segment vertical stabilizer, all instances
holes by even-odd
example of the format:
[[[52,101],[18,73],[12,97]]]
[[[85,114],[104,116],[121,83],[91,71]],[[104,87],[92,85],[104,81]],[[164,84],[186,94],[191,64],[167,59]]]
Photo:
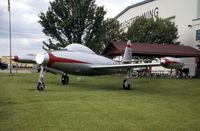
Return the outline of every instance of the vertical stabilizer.
[[[122,62],[125,63],[131,63],[132,57],[132,45],[130,40],[128,40],[124,53]]]

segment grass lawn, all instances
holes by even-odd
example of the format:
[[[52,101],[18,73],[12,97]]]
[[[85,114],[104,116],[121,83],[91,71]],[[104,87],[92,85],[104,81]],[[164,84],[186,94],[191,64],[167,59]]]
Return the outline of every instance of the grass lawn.
[[[70,76],[70,84],[66,86],[61,85],[59,81],[59,77],[51,74],[46,74],[45,80],[47,89],[42,92],[37,91],[36,88],[38,78],[38,74],[15,74],[11,76],[8,74],[0,74],[0,130],[24,130],[28,131],[33,130],[40,131],[47,131],[56,130],[60,131],[65,130],[84,130],[88,131],[105,130],[146,130],[167,130],[190,131],[200,130],[200,79],[179,79],[157,78],[134,78],[133,82],[135,89],[128,91],[129,90],[124,90],[121,88],[123,77],[115,76],[84,77],[82,81],[78,80],[76,76]]]

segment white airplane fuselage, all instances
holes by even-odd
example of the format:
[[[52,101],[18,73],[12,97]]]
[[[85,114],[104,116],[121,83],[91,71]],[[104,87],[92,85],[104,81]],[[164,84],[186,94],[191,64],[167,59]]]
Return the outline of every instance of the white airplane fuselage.
[[[56,69],[67,73],[69,74],[78,75],[100,75],[111,74],[115,73],[119,71],[119,69],[104,69],[94,70],[90,67],[93,65],[118,65],[118,63],[108,58],[98,55],[94,53],[77,52],[73,51],[63,50],[64,51],[59,51],[49,52],[44,54],[44,62],[43,60],[42,64],[50,68]],[[37,58],[36,56],[36,60],[37,62]],[[41,56],[40,57],[41,59]]]

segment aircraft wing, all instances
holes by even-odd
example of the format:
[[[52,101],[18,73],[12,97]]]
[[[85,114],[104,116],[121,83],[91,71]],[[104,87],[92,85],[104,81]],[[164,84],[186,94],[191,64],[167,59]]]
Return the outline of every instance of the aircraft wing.
[[[92,65],[91,68],[94,69],[119,69],[134,68],[142,67],[155,66],[161,66],[161,63],[144,63],[140,64],[126,64],[112,65]]]

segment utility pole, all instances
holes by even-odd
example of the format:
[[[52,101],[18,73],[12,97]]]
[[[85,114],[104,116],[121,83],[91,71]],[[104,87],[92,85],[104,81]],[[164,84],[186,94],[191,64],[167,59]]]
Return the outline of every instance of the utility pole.
[[[11,43],[11,18],[10,5],[10,0],[8,0],[8,5],[9,19],[9,32],[10,46],[10,74],[12,74],[12,60],[11,62],[12,53],[11,46],[12,48]]]

